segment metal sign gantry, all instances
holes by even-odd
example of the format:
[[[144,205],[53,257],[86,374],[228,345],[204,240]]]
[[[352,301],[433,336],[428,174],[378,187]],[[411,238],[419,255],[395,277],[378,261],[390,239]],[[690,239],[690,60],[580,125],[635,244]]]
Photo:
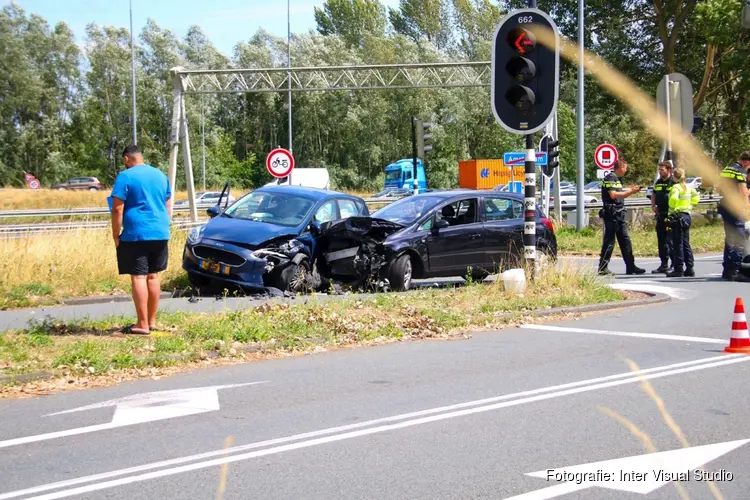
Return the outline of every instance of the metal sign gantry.
[[[342,91],[414,88],[429,89],[468,87],[489,87],[491,78],[491,61],[475,62],[456,62],[315,67],[245,69],[203,70],[187,70],[181,67],[171,68],[174,91],[173,113],[170,140],[169,181],[173,193],[175,189],[177,157],[181,143],[192,222],[197,220],[197,209],[194,202],[195,190],[184,96],[188,94],[287,92],[326,91]]]

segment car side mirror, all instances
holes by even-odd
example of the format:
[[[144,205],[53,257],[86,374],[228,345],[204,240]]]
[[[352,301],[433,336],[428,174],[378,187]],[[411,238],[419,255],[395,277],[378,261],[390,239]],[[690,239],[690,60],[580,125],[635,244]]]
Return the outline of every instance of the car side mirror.
[[[314,220],[310,223],[310,224],[309,228],[312,235],[317,237],[321,232],[321,225],[318,221]]]
[[[219,215],[220,211],[220,208],[218,204],[216,205],[211,207],[207,209],[207,213],[209,217],[213,218]]]
[[[443,219],[440,219],[436,220],[433,226],[433,231],[437,233],[440,229],[444,229],[450,227],[450,223],[447,220]]]

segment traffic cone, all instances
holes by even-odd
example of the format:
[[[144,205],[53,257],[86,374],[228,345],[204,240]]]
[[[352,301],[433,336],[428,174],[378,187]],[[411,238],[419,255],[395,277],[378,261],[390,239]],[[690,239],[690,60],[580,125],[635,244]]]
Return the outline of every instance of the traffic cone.
[[[730,353],[741,353],[750,354],[750,335],[748,331],[748,327],[742,299],[738,297],[735,304],[734,315],[730,343],[723,351]]]

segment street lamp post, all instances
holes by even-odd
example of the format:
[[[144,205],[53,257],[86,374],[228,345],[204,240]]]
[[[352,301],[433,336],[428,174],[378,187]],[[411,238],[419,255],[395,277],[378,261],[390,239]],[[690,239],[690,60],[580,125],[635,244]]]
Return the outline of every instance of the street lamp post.
[[[132,122],[133,144],[137,144],[137,122],[136,99],[135,70],[135,55],[133,29],[132,0],[130,0],[130,33],[131,55],[131,82],[132,104]]]
[[[584,188],[585,180],[584,173],[585,167],[584,156],[585,152],[584,106],[584,0],[578,0],[578,31],[579,57],[577,94],[578,94],[576,111],[577,119],[577,183],[576,216],[576,231],[582,231],[584,223]]]

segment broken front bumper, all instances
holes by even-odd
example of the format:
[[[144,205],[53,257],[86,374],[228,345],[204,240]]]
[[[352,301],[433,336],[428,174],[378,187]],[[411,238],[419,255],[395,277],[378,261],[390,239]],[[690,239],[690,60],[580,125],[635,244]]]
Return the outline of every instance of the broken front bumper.
[[[183,269],[190,273],[221,282],[230,283],[246,288],[261,289],[265,288],[263,277],[267,270],[268,264],[267,260],[254,255],[254,251],[225,242],[218,242],[208,239],[203,239],[196,244],[186,243],[183,253]]]

